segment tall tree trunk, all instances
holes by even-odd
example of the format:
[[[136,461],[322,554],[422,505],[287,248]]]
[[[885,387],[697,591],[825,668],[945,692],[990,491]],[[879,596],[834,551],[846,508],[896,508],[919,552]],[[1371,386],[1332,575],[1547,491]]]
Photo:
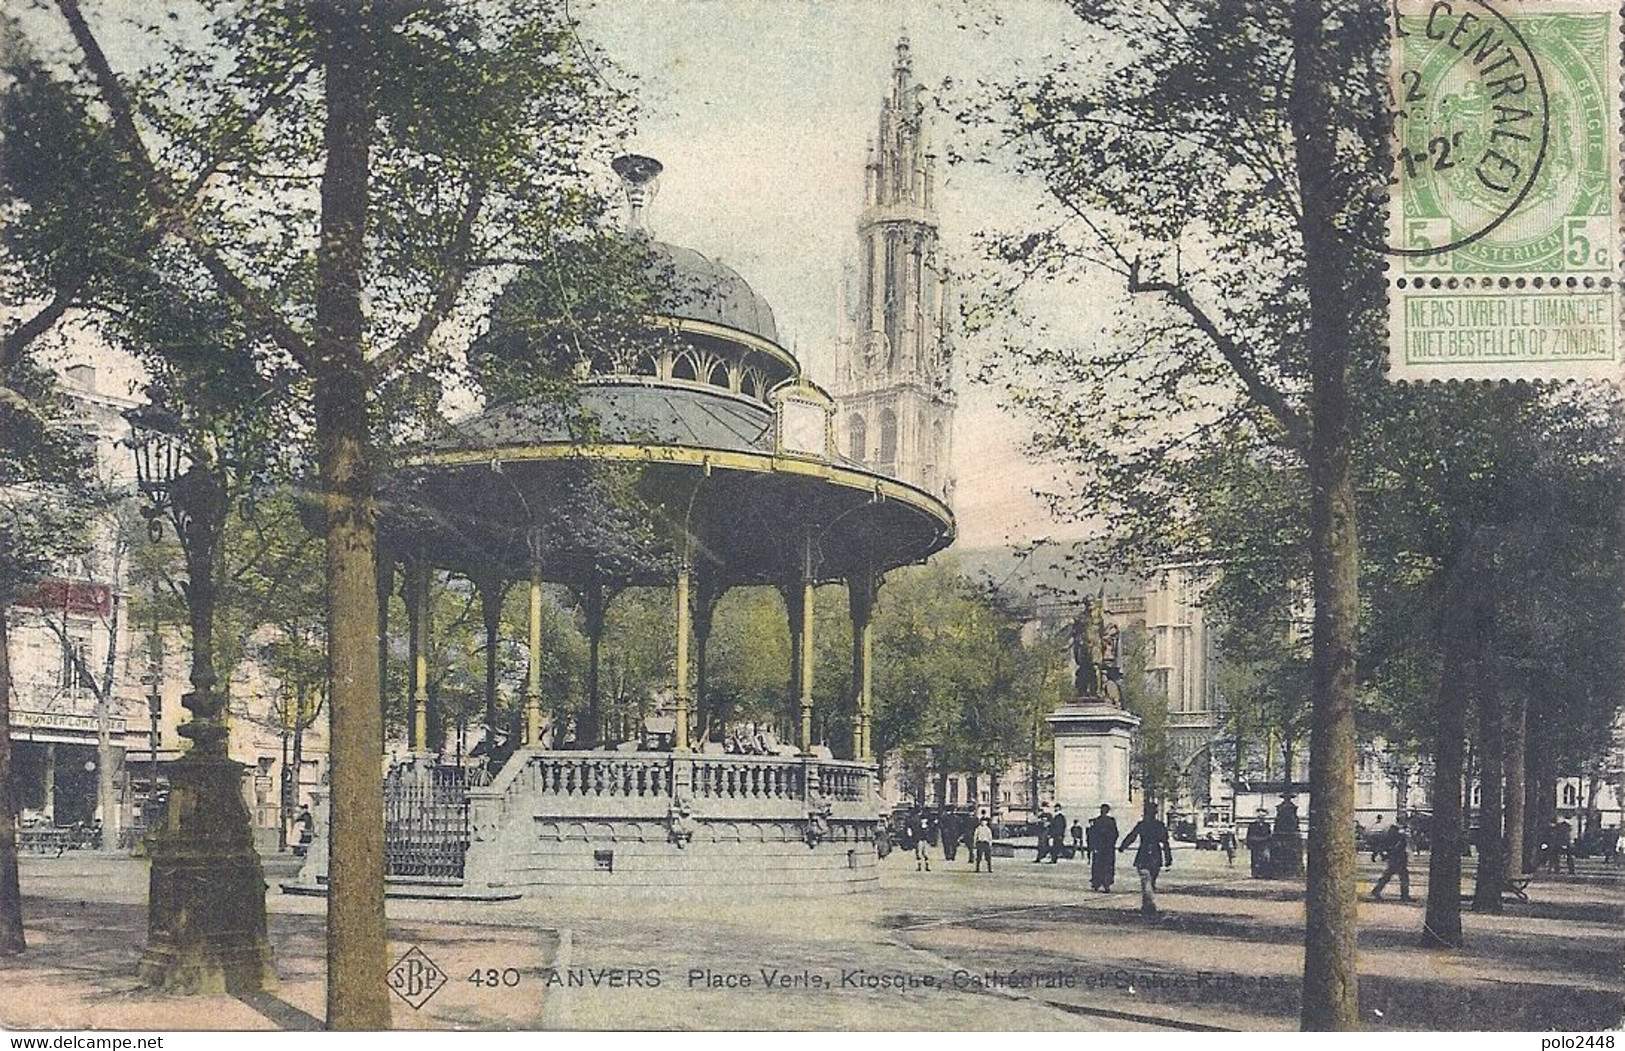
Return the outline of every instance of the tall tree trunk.
[[[1306,460],[1311,484],[1310,535],[1314,613],[1310,747],[1310,801],[1304,965],[1300,1023],[1304,1030],[1353,1030],[1358,1024],[1356,878],[1356,846],[1353,839],[1357,753],[1354,715],[1358,606],[1358,551],[1350,434],[1349,373],[1351,322],[1346,265],[1354,249],[1338,234],[1334,182],[1326,174],[1337,170],[1329,86],[1335,74],[1326,65],[1335,51],[1325,39],[1327,13],[1323,0],[1302,0],[1291,7],[1294,65],[1289,113],[1296,147],[1296,179],[1303,203],[1301,228],[1310,323],[1308,338],[1312,431]]]
[[[1473,694],[1478,659],[1482,651],[1485,624],[1481,585],[1482,560],[1478,544],[1469,542],[1447,574],[1441,602],[1439,631],[1442,660],[1434,710],[1435,741],[1427,900],[1422,939],[1425,945],[1454,948],[1462,945],[1461,906],[1461,851],[1465,830],[1463,794],[1467,709]]]
[[[0,956],[14,955],[25,951],[26,944],[21,907],[15,801],[12,797],[12,759],[10,733],[11,672],[9,658],[9,606],[0,602]]]
[[[1533,864],[1546,831],[1555,822],[1555,794],[1552,789],[1550,735],[1542,721],[1537,719],[1533,724],[1526,723],[1525,821],[1522,848],[1524,871],[1528,871]]]
[[[308,687],[302,680],[297,687],[298,704],[292,734],[292,753],[290,771],[288,781],[287,820],[296,812],[301,803],[304,732],[313,717],[307,716]]]
[[[389,1026],[384,902],[384,846],[379,665],[375,495],[369,431],[369,377],[363,349],[364,324],[361,296],[373,114],[369,77],[371,5],[330,2],[315,9],[324,47],[326,160],[321,185],[321,238],[317,261],[315,351],[320,368],[314,378],[317,438],[325,507],[329,626],[331,801],[327,959],[327,1025],[336,1030],[379,1030]]]
[[[1501,911],[1506,865],[1503,855],[1503,791],[1505,748],[1505,718],[1498,685],[1498,669],[1486,661],[1481,663],[1478,701],[1480,776],[1479,834],[1477,839],[1478,865],[1474,893],[1474,910],[1496,913]]]
[[[96,685],[97,755],[97,809],[102,828],[102,849],[114,850],[118,848],[122,823],[114,776],[114,751],[111,728],[121,610],[118,593],[110,586],[110,611],[108,625],[108,646],[100,679]],[[119,561],[114,561],[114,574],[118,573]]]
[[[1526,802],[1525,786],[1527,693],[1520,688],[1508,702],[1505,713],[1506,722],[1505,773],[1506,794],[1505,801],[1505,830],[1503,842],[1503,858],[1506,876],[1510,878],[1522,875],[1524,871],[1524,856],[1522,847],[1524,839]]]

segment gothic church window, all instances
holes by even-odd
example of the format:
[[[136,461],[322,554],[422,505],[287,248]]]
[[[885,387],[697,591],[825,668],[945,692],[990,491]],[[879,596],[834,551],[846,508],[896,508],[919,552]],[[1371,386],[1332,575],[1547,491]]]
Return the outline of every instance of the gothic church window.
[[[880,421],[880,445],[878,459],[885,464],[895,461],[897,453],[897,419],[895,413],[890,409],[884,409],[881,414]]]
[[[854,414],[850,419],[848,424],[849,442],[849,454],[852,459],[862,462],[867,459],[868,442],[866,421],[861,414]]]

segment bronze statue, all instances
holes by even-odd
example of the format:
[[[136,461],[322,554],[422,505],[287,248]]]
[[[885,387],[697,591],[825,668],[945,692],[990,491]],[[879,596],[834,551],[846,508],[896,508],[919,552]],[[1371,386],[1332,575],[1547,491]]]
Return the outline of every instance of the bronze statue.
[[[1102,696],[1104,678],[1101,658],[1104,652],[1105,639],[1103,619],[1100,608],[1094,599],[1085,599],[1084,607],[1072,623],[1071,652],[1075,667],[1074,687],[1076,696],[1084,699]]]
[[[1118,627],[1105,625],[1103,614],[1103,597],[1085,599],[1084,608],[1073,621],[1071,635],[1071,653],[1075,666],[1074,688],[1076,697],[1101,699],[1121,707],[1121,673],[1118,656],[1120,635]]]

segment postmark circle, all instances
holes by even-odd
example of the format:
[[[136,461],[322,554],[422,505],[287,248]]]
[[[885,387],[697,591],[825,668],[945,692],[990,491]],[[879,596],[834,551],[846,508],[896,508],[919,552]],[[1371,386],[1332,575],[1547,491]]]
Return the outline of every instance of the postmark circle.
[[[1414,210],[1449,223],[1452,234],[1444,244],[1384,244],[1381,251],[1407,257],[1431,257],[1468,246],[1492,233],[1518,211],[1540,178],[1551,139],[1551,105],[1546,76],[1529,43],[1515,25],[1485,0],[1435,0],[1408,24],[1395,5],[1393,91],[1394,189],[1403,222]],[[1484,14],[1456,10],[1457,6],[1469,6]]]

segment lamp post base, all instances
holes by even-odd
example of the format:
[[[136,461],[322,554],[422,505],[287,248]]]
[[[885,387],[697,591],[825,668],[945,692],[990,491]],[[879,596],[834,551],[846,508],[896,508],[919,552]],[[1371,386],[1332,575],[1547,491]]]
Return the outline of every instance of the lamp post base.
[[[176,993],[233,993],[262,990],[274,982],[266,931],[264,876],[240,790],[243,765],[226,758],[187,756],[173,764],[168,812],[163,826],[150,839],[149,940],[138,970],[143,983]]]

